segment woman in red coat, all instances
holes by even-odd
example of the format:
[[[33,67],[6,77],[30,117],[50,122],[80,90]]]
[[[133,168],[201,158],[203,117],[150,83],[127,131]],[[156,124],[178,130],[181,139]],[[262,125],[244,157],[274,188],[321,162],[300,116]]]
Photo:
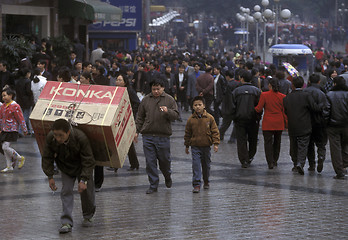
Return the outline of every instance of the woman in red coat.
[[[266,158],[268,164],[268,168],[272,170],[274,166],[277,166],[277,162],[279,158],[282,131],[284,130],[286,123],[287,119],[285,113],[284,115],[283,98],[286,96],[278,91],[279,87],[279,83],[278,79],[273,78],[269,78],[269,86],[270,91],[264,92],[262,93],[258,104],[255,108],[256,112],[261,113],[265,109],[262,123],[262,127],[264,139],[264,146]]]

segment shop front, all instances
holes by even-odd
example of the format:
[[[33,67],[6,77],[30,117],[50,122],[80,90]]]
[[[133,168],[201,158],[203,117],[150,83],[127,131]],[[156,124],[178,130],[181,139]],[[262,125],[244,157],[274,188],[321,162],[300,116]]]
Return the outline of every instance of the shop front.
[[[119,50],[124,50],[131,51],[137,49],[137,43],[138,33],[142,31],[142,0],[109,0],[108,2],[112,5],[117,7],[121,9],[123,14],[121,21],[96,21],[92,24],[89,25],[88,30],[90,46],[91,50],[95,49],[100,42],[105,49],[112,51]]]

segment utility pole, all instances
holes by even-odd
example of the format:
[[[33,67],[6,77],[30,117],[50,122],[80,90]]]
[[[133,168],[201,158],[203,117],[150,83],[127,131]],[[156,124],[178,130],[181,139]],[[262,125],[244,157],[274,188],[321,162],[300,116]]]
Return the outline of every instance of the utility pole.
[[[150,0],[143,0],[144,12],[143,10],[144,14],[144,21],[145,25],[144,28],[144,32],[149,32],[150,16]]]

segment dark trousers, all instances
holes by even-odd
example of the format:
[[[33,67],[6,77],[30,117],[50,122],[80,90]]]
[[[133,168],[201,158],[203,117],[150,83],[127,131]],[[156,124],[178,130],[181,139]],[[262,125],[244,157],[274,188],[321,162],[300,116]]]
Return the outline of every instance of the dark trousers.
[[[102,166],[97,166],[96,164],[94,172],[94,180],[95,188],[101,188],[102,185],[104,180],[104,167]]]
[[[251,122],[248,124],[241,124],[237,123],[235,124],[236,130],[237,143],[238,157],[242,165],[247,163],[255,156],[257,148],[257,139],[258,135],[259,123],[255,121],[256,122]]]
[[[281,138],[282,132],[281,130],[279,131],[263,131],[264,141],[264,148],[267,162],[269,167],[272,167],[277,165],[277,162],[279,158],[280,149],[281,143]]]
[[[137,157],[137,153],[136,152],[134,143],[132,143],[129,149],[128,156],[131,169],[132,168],[139,168],[139,162]]]
[[[329,140],[331,157],[332,164],[336,174],[340,176],[344,176],[344,170],[342,169],[348,167],[348,127],[341,127],[343,128],[335,127],[327,127],[327,132]]]
[[[191,147],[192,157],[192,166],[193,174],[192,183],[194,187],[196,186],[200,186],[201,184],[202,172],[203,174],[203,180],[205,184],[210,182],[209,181],[210,170],[211,160],[211,150],[210,146],[208,147],[199,147],[193,146]]]
[[[214,101],[214,112],[213,116],[218,127],[220,123],[221,112],[220,109],[220,104],[222,103],[217,102],[215,98]]]
[[[320,162],[324,162],[326,154],[326,145],[328,140],[326,128],[324,127],[319,127],[313,126],[309,144],[307,157],[309,162],[309,165],[314,167],[315,165],[315,144],[317,147],[318,163]]]
[[[214,116],[214,112],[212,108],[213,101],[214,99],[213,100],[213,95],[207,94],[203,96],[205,100],[205,108],[208,113]]]
[[[146,160],[146,170],[150,184],[150,188],[157,189],[159,182],[159,178],[157,166],[157,162],[158,160],[159,167],[165,179],[170,179],[171,175],[171,170],[170,147],[170,137],[161,137],[157,136],[143,135],[143,147]]]
[[[225,133],[230,126],[233,120],[233,119],[231,115],[224,115],[223,118],[222,123],[219,129],[220,135],[220,139],[223,140],[224,138]],[[230,137],[230,141],[231,141],[236,138],[236,133],[234,125],[233,128],[232,133]]]
[[[300,166],[304,167],[307,154],[308,150],[308,147],[310,139],[310,134],[306,134],[308,135],[298,136],[289,136],[290,142],[290,155],[292,159],[294,166]]]

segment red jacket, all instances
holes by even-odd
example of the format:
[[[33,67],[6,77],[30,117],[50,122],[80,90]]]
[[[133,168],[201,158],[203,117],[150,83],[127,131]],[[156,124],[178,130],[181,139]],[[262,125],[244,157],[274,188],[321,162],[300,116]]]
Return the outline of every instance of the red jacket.
[[[20,106],[14,101],[11,102],[7,107],[5,103],[0,107],[0,131],[11,132],[18,132],[19,128],[19,124],[21,126],[23,131],[27,133],[27,129],[26,125]]]
[[[285,96],[284,94],[270,90],[270,91],[262,93],[258,104],[255,108],[256,112],[261,113],[264,108],[265,110],[262,122],[262,130],[266,131],[283,130],[284,130],[287,119],[286,115],[284,113],[283,99]]]

